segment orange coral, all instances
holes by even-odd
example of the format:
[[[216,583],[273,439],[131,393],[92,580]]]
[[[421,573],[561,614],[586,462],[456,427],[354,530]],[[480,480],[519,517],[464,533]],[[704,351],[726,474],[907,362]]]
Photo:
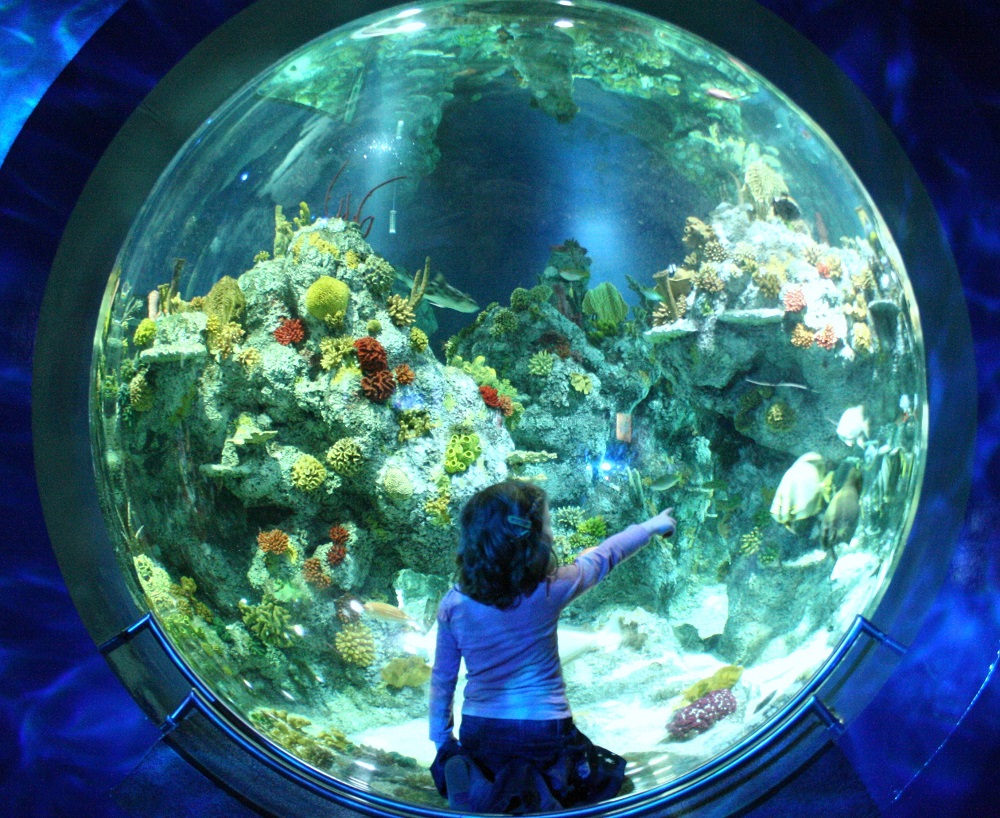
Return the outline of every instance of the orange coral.
[[[415,378],[415,372],[408,364],[401,364],[395,368],[394,372],[396,381],[400,385],[406,385],[414,382]]]
[[[819,346],[827,350],[832,350],[836,345],[839,340],[831,324],[827,324],[822,330],[815,335],[815,343]]]
[[[506,417],[511,417],[514,413],[513,401],[509,396],[503,395],[499,395],[497,401],[498,407],[505,418]]]
[[[396,384],[391,373],[386,369],[380,369],[369,374],[362,378],[361,387],[363,394],[370,400],[374,402],[383,403],[390,397],[396,388]]]
[[[479,391],[486,406],[499,409],[500,407],[498,391],[494,387],[484,384],[479,387]]]
[[[333,525],[329,531],[329,536],[332,542],[337,545],[346,545],[350,538],[350,535],[347,529],[341,525]]]
[[[276,341],[283,345],[289,345],[301,342],[305,336],[305,328],[303,322],[298,318],[293,319],[285,318],[279,326],[273,331],[273,335]]]
[[[803,324],[799,323],[795,327],[792,332],[791,338],[791,342],[794,346],[805,349],[812,346],[814,339],[814,334],[806,328]]]
[[[334,544],[327,552],[327,562],[331,567],[335,567],[341,564],[346,557],[346,547],[341,544]]]
[[[320,559],[315,556],[304,561],[302,569],[304,578],[311,584],[319,588],[328,588],[331,584],[331,580],[324,572]]]
[[[805,298],[801,288],[791,288],[786,291],[784,297],[784,306],[786,312],[799,312],[805,308],[806,304]]]
[[[385,349],[377,339],[369,336],[365,336],[354,341],[354,348],[356,349],[360,366],[363,372],[368,374],[387,369],[387,354]]]
[[[289,538],[287,534],[279,529],[268,531],[261,531],[258,535],[257,540],[259,548],[266,553],[279,555],[284,553],[288,550],[289,542]]]

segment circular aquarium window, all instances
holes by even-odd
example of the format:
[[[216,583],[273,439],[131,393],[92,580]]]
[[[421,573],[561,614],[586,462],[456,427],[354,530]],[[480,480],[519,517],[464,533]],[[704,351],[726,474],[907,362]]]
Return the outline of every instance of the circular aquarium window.
[[[531,2],[444,2],[370,16],[312,41],[243,88],[200,127],[165,171],[132,226],[108,285],[93,360],[92,441],[104,513],[142,605],[149,607],[195,675],[266,739],[334,778],[397,800],[442,805],[428,776],[427,697],[437,604],[451,583],[460,508],[474,492],[509,477],[533,481],[547,491],[559,557],[566,563],[607,536],[670,505],[679,521],[676,538],[651,544],[565,611],[558,636],[575,721],[594,741],[626,756],[639,791],[669,784],[747,739],[796,696],[836,650],[857,618],[873,611],[893,573],[915,512],[926,443],[924,355],[914,300],[894,241],[855,173],[817,125],[769,82],[707,41],[643,14],[595,2]]]

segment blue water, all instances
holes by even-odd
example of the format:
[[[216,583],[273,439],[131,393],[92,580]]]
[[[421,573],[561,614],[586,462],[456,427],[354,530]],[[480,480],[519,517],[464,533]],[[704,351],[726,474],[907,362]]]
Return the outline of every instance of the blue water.
[[[967,0],[897,3],[868,0],[765,0],[764,5],[782,15],[828,54],[863,90],[894,129],[931,194],[957,258],[972,319],[979,373],[980,430],[977,443],[974,496],[948,584],[919,642],[887,696],[893,723],[866,749],[872,759],[894,758],[902,780],[948,737],[942,726],[962,719],[957,732],[888,811],[896,817],[998,814],[991,804],[1000,744],[1000,682],[991,681],[967,710],[994,662],[1000,629],[997,530],[1000,525],[1000,369],[1000,191],[988,184],[1000,176],[1000,78],[994,68],[1000,16],[996,5]],[[35,489],[30,438],[30,365],[33,334],[45,278],[23,251],[0,239],[0,513],[6,526],[0,589],[0,797],[6,815],[122,816],[106,794],[139,759],[156,735],[96,652],[74,610],[50,550]],[[0,160],[45,90],[89,36],[120,4],[119,0],[0,2]],[[97,67],[113,77],[123,67],[109,64]],[[172,32],[144,31],[151,40]]]

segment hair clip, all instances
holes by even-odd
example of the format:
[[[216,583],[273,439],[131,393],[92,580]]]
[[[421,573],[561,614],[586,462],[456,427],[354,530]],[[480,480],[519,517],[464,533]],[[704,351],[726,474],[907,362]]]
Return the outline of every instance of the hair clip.
[[[514,515],[508,515],[507,518],[508,523],[518,528],[528,531],[531,529],[531,521],[527,519]]]

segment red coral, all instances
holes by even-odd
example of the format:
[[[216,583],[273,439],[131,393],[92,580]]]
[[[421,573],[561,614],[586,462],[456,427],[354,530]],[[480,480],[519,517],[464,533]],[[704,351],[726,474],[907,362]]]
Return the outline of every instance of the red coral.
[[[331,567],[335,567],[343,563],[347,552],[346,547],[342,544],[334,544],[327,552],[327,562]]]
[[[356,340],[354,344],[362,371],[367,374],[387,369],[387,354],[385,349],[377,339],[369,336],[365,336]]]
[[[332,542],[336,545],[346,545],[350,538],[350,535],[347,529],[341,525],[333,525],[329,531],[329,536]]]
[[[285,318],[279,326],[273,331],[273,335],[276,341],[283,345],[289,345],[301,342],[305,336],[305,328],[303,322],[299,319],[293,319]]]
[[[826,262],[821,261],[816,264],[816,269],[821,278],[831,278],[831,268]]]
[[[258,535],[257,541],[260,549],[267,553],[279,555],[287,551],[289,544],[289,538],[287,534],[280,530],[277,529],[269,531],[261,531]]]
[[[414,382],[415,378],[415,372],[408,364],[401,364],[395,368],[395,379],[399,385],[406,385]]]
[[[804,294],[801,288],[793,288],[786,291],[784,297],[784,306],[786,312],[801,312],[806,306]]]
[[[391,372],[386,369],[374,371],[362,378],[361,387],[363,394],[370,400],[374,402],[383,403],[390,397],[396,388],[396,384]]]
[[[314,585],[319,588],[328,588],[331,584],[331,580],[324,572],[320,559],[315,557],[304,560],[303,567],[303,575],[307,582]]]
[[[693,703],[676,712],[666,727],[671,738],[681,740],[706,731],[721,719],[735,712],[737,705],[736,699],[730,689],[719,689],[708,693]]]
[[[814,340],[817,345],[827,350],[831,350],[837,345],[838,338],[831,324],[827,324],[820,332],[816,333]]]
[[[506,417],[511,417],[514,413],[513,400],[508,396],[498,396],[498,407],[505,418]]]
[[[499,396],[497,391],[494,387],[487,385],[481,385],[479,390],[484,402],[488,407],[497,409],[501,408]]]

